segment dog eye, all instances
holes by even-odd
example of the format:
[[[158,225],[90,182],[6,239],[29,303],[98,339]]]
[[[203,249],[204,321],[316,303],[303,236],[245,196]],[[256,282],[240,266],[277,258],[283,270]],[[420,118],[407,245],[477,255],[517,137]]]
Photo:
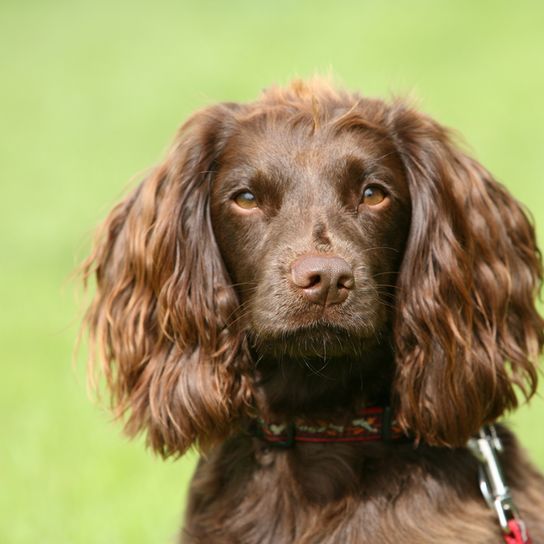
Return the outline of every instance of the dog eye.
[[[236,204],[241,208],[246,209],[250,209],[257,208],[257,204],[256,197],[249,191],[244,191],[237,194],[233,199]]]
[[[363,204],[370,206],[375,206],[383,202],[387,196],[385,192],[380,188],[376,186],[368,186],[363,193]]]

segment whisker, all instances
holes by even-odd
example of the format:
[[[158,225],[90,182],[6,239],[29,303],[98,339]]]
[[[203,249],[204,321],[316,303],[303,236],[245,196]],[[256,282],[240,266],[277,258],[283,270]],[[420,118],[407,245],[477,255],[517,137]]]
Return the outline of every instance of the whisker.
[[[399,271],[384,271],[386,272],[382,272],[374,274],[373,273],[373,278],[383,275],[390,275],[388,274],[397,275],[401,272]]]
[[[391,247],[387,246],[374,246],[376,247],[372,247],[364,249],[363,252],[371,251],[376,250],[390,250],[396,252],[394,253],[399,253],[399,250],[396,248]]]
[[[231,283],[228,285],[231,287],[236,287],[245,286],[247,285],[252,286],[256,289],[258,286],[258,282],[254,281],[249,281],[245,282]]]

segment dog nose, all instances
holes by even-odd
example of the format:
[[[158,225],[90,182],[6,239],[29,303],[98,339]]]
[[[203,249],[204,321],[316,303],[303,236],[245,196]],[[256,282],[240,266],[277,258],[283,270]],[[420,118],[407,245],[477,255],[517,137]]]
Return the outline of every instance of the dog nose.
[[[309,255],[297,258],[291,265],[291,275],[292,283],[301,290],[304,296],[313,303],[325,306],[342,303],[346,299],[350,291],[354,286],[354,277],[351,267],[343,258],[336,256],[321,256]]]

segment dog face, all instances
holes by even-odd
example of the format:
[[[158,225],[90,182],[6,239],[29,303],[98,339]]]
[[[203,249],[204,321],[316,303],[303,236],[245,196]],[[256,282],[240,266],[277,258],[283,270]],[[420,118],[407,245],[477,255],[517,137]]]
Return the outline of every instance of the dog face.
[[[364,351],[366,345],[373,345],[390,324],[393,291],[409,226],[410,214],[410,196],[402,165],[391,140],[352,118],[349,126],[342,126],[342,116],[325,128],[317,131],[312,124],[292,126],[288,117],[277,116],[272,120],[265,115],[243,121],[238,132],[227,142],[211,195],[212,224],[221,254],[244,309],[240,318],[258,352],[295,356],[338,356]]]
[[[100,359],[119,415],[125,414],[128,433],[146,430],[151,446],[164,455],[179,454],[196,441],[202,448],[231,434],[255,410],[255,356],[304,358],[310,356],[361,359],[383,340],[390,344],[395,371],[388,391],[402,427],[428,444],[461,445],[483,424],[517,405],[515,385],[529,398],[537,386],[536,361],[543,345],[543,323],[533,304],[541,285],[542,270],[532,225],[517,202],[482,166],[459,150],[444,127],[401,102],[387,103],[336,90],[322,83],[296,83],[285,89],[270,89],[254,104],[221,104],[196,113],[180,130],[167,157],[109,216],[84,267],[85,278],[96,277],[97,289],[86,319],[95,361]]]

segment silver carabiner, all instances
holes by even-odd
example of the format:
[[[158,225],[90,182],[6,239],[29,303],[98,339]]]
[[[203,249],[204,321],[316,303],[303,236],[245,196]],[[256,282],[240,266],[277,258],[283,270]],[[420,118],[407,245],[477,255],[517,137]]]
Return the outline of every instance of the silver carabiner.
[[[504,533],[510,533],[509,521],[516,519],[523,533],[525,533],[525,526],[519,519],[519,514],[512,497],[503,474],[498,455],[503,452],[503,446],[494,426],[489,425],[481,428],[477,437],[469,440],[467,444],[469,449],[479,462],[478,472],[480,489],[486,502],[496,513],[501,527]]]

